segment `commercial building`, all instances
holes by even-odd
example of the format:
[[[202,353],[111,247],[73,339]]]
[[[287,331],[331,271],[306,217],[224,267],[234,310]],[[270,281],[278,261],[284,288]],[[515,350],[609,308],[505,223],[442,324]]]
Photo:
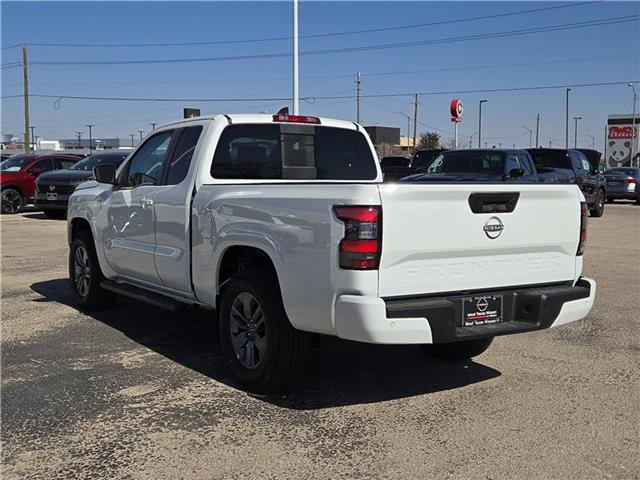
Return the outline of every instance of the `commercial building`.
[[[636,114],[634,126],[632,123],[634,119],[632,114],[617,114],[608,116],[607,127],[607,139],[605,155],[604,155],[606,164],[611,167],[624,166],[636,166],[640,163],[639,146],[639,136],[640,114]]]

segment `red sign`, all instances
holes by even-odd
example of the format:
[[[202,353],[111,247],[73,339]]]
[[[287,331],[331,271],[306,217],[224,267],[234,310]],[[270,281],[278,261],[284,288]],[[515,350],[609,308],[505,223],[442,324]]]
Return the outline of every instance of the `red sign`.
[[[450,104],[450,108],[451,120],[453,122],[462,122],[463,107],[461,101],[458,99],[453,99]]]
[[[609,126],[608,138],[613,139],[629,139],[633,138],[633,130],[631,125],[626,126]],[[637,127],[635,130],[636,137],[637,135]]]

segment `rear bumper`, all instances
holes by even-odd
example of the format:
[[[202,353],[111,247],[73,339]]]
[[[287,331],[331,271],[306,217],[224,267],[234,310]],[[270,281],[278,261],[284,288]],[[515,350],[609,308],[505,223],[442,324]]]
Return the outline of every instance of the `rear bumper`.
[[[584,318],[593,306],[596,289],[595,280],[582,277],[575,286],[551,286],[482,292],[481,295],[503,295],[503,322],[462,328],[462,298],[481,294],[459,295],[405,299],[398,300],[350,295],[342,295],[337,299],[335,313],[336,334],[340,338],[370,343],[393,344],[417,344],[444,343],[540,330],[565,324]]]

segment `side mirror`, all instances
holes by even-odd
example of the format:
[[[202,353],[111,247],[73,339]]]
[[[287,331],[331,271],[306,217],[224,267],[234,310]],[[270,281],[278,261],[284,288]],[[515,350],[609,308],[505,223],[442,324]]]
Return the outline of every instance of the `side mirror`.
[[[44,171],[43,167],[37,166],[35,166],[28,170],[29,174],[30,174],[34,176],[39,176]]]
[[[104,183],[114,185],[116,184],[116,166],[111,164],[101,164],[103,165],[98,165],[93,168],[93,175],[96,181],[100,183]]]
[[[524,176],[525,171],[521,168],[513,168],[515,169],[511,169],[508,176],[512,178],[518,178]]]

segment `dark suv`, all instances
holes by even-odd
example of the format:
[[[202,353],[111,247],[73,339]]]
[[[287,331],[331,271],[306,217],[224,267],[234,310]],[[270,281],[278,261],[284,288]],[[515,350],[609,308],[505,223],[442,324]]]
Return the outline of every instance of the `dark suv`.
[[[130,150],[118,150],[106,152],[100,151],[89,156],[65,170],[54,171],[41,174],[36,181],[35,202],[36,208],[42,211],[48,218],[63,218],[66,214],[69,197],[80,183],[93,179],[93,167],[103,164],[110,164],[119,166],[129,154]]]
[[[599,173],[597,167],[590,163],[585,154],[576,149],[565,149],[533,148],[528,150],[533,160],[538,173],[553,172],[557,174],[554,181],[561,183],[574,183],[578,185],[584,195],[592,217],[602,217],[606,198],[606,181],[604,176]]]

